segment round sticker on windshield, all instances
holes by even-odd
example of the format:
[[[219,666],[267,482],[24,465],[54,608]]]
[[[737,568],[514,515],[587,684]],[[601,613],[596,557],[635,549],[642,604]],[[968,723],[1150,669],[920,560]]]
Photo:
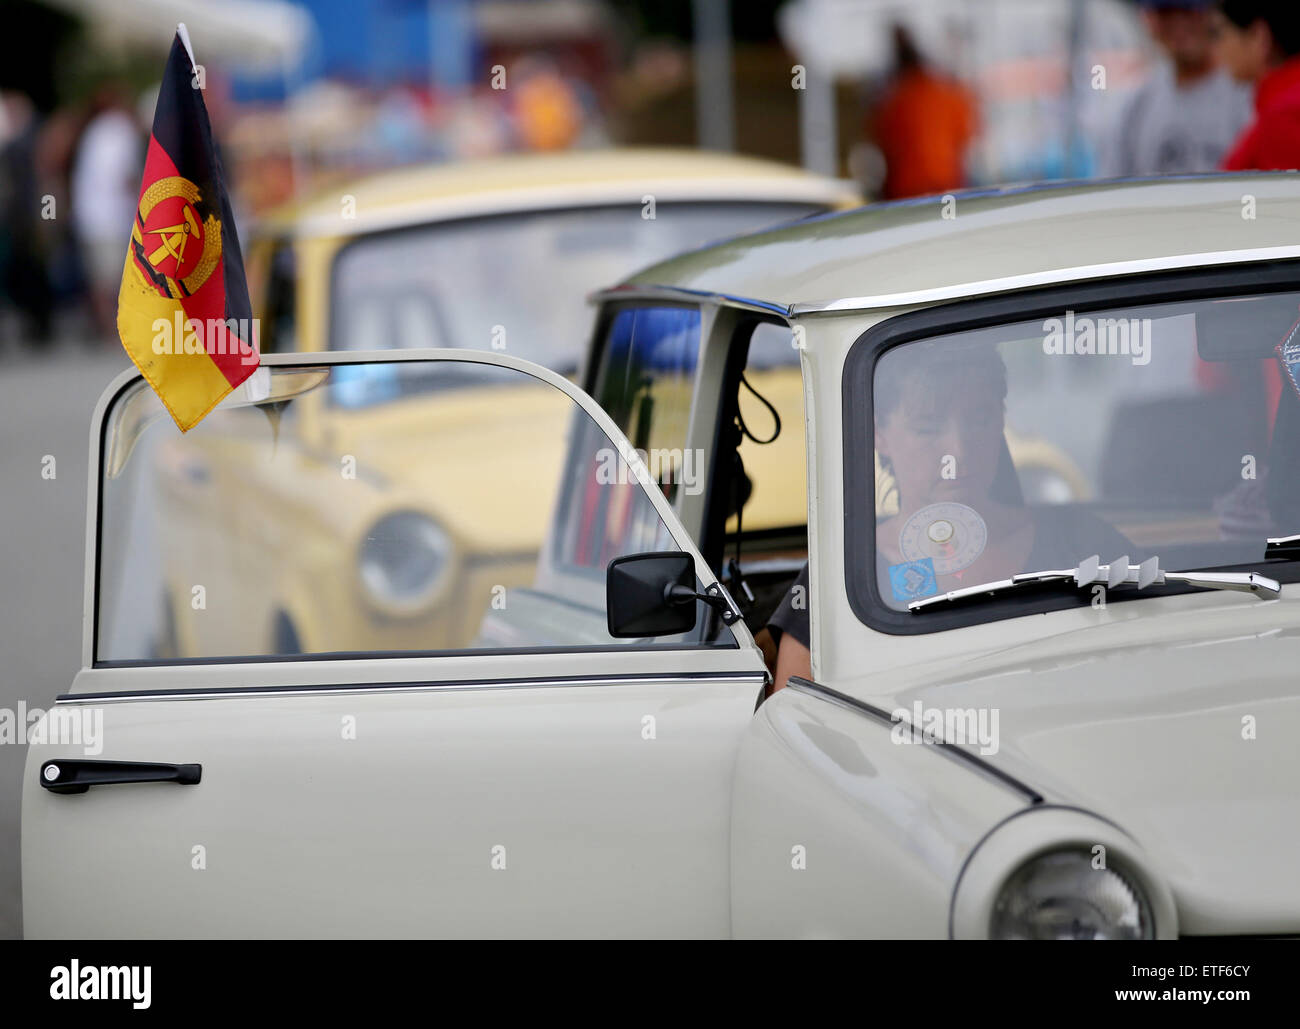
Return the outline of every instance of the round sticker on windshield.
[[[932,560],[935,574],[951,574],[967,568],[979,558],[987,544],[987,526],[979,513],[969,506],[954,502],[944,502],[929,505],[915,512],[903,525],[899,538],[899,546],[904,562]]]

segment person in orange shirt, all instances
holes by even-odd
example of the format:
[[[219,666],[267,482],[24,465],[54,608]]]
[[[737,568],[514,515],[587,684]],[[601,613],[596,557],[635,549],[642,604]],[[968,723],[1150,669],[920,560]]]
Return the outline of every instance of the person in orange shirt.
[[[895,70],[883,96],[869,118],[868,131],[886,159],[886,175],[881,194],[888,199],[947,192],[965,185],[965,153],[977,130],[976,102],[966,88],[958,82],[928,67],[907,30],[900,25],[893,28]]]
[[[530,59],[518,74],[519,82],[514,88],[517,131],[525,150],[548,151],[567,149],[577,141],[582,131],[583,111],[573,89],[554,66],[538,59]]]

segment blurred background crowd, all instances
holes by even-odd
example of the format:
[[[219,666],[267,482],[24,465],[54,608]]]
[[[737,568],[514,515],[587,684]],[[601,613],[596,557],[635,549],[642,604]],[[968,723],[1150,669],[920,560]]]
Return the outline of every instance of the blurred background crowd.
[[[900,198],[968,187],[1050,179],[1186,174],[1226,168],[1292,168],[1300,162],[1300,4],[1286,0],[575,0],[4,0],[0,16],[0,349],[65,337],[112,341],[116,295],[159,75],[177,22],[186,21],[206,75],[205,94],[242,228],[277,207],[367,171],[502,153],[647,144],[730,150],[777,159],[856,181],[866,198]]]

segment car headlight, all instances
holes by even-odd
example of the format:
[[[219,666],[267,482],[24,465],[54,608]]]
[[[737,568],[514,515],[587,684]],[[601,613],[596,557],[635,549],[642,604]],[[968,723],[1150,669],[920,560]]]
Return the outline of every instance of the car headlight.
[[[1023,864],[1004,884],[993,906],[989,929],[993,939],[1153,939],[1154,923],[1150,903],[1134,879],[1113,868],[1095,868],[1089,852],[1076,850],[1061,850],[1040,855]]]
[[[426,515],[412,510],[387,515],[374,524],[367,533],[361,545],[358,558],[360,579],[371,599],[380,606],[398,613],[410,613],[421,609],[436,595],[450,564],[452,545],[448,534]]]

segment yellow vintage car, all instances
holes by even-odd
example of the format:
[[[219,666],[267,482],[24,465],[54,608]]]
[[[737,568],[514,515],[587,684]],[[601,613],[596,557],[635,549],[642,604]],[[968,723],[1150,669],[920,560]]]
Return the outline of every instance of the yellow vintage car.
[[[310,389],[277,405],[277,455],[254,446],[271,408],[228,402],[190,434],[187,448],[158,445],[154,473],[164,580],[155,645],[159,657],[376,651],[431,651],[467,645],[488,606],[507,589],[529,583],[551,510],[517,510],[502,484],[547,482],[553,495],[561,473],[565,411],[549,401],[553,391],[467,380],[455,385],[379,381],[392,367],[374,365],[375,376]],[[591,338],[586,290],[667,256],[741,233],[860,203],[850,185],[759,159],[699,152],[630,149],[506,158],[388,172],[342,186],[263,220],[246,250],[261,352],[380,350],[443,347],[498,351],[576,377]],[[481,496],[443,495],[434,487],[452,461],[483,470]],[[246,576],[228,560],[212,560],[209,532],[235,532],[239,562],[274,574]],[[520,454],[498,446],[504,426],[531,419],[538,448]]]

